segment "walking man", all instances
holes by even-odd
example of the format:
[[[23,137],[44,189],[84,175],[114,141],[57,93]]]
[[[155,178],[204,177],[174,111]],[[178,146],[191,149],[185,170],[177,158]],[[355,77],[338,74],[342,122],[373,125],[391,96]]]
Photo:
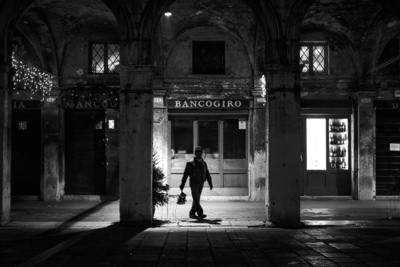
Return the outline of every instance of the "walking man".
[[[206,163],[203,158],[203,149],[199,146],[195,148],[195,156],[192,161],[187,162],[180,186],[181,192],[185,185],[187,178],[190,177],[189,183],[191,190],[193,201],[191,209],[189,213],[190,218],[202,220],[206,217],[200,204],[200,199],[204,184],[205,181],[207,180],[211,191],[213,189],[212,180]]]

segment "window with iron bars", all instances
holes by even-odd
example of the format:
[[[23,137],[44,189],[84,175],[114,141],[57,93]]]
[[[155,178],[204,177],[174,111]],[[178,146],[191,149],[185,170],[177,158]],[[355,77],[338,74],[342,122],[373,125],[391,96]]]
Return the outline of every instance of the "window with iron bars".
[[[99,43],[92,43],[90,46],[90,73],[94,74],[97,73],[116,73],[116,66],[119,65],[120,59],[120,48],[119,44]]]
[[[303,66],[302,73],[315,74],[328,74],[328,43],[301,43],[300,50],[300,62]]]

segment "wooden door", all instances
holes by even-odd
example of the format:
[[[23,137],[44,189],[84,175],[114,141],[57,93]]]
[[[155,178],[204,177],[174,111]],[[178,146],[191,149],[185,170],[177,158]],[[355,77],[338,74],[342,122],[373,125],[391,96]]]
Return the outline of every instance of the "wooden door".
[[[384,195],[390,195],[394,193],[392,189],[400,184],[400,110],[395,109],[393,110],[377,110],[376,115],[376,194],[381,196]]]
[[[41,109],[33,110],[12,110],[12,126],[11,159],[11,195],[34,195],[36,196],[40,194],[41,164]]]
[[[193,159],[193,148],[200,145],[203,149],[203,156],[208,166],[213,182],[214,188],[248,188],[247,163],[247,148],[246,129],[239,126],[239,119],[199,118],[195,120],[188,118],[181,118],[170,121],[169,131],[171,152],[170,177],[170,183],[171,187],[179,187],[184,169],[187,162]],[[209,186],[206,182],[205,187]]]
[[[106,176],[105,157],[105,112],[102,110],[67,110],[65,123],[66,127],[66,180],[65,193],[77,195],[100,195],[105,193]]]

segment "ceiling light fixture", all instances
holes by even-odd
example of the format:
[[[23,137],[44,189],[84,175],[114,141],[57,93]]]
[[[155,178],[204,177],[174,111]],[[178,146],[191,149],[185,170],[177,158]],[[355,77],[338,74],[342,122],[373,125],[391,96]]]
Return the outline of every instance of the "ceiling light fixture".
[[[167,18],[168,17],[172,16],[172,12],[168,9],[167,9],[164,14]]]

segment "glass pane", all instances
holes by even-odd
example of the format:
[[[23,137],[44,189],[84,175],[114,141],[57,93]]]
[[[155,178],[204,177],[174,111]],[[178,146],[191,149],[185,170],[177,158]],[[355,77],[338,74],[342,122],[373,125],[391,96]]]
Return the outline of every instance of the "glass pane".
[[[104,73],[104,55],[105,53],[103,44],[93,44],[92,47],[92,73]]]
[[[179,154],[193,154],[193,120],[174,120],[171,124],[171,138],[172,154],[179,157]]]
[[[329,165],[330,169],[348,169],[348,119],[329,119]]]
[[[245,137],[246,129],[239,129],[239,120],[224,120],[224,159],[246,159],[245,150]]]
[[[326,170],[326,119],[306,119],[307,153],[307,170]]]
[[[110,44],[108,47],[108,69],[109,73],[115,73],[116,67],[118,64],[119,66],[119,55],[120,57],[119,49],[119,45],[117,44]]]
[[[313,71],[316,72],[324,72],[325,70],[325,63],[324,50],[324,46],[314,46],[313,49]]]
[[[302,72],[309,72],[309,50],[308,46],[301,46],[300,53],[300,64],[304,64],[303,67]]]
[[[218,142],[218,121],[199,121],[199,146],[203,147],[204,156],[208,158],[211,157],[216,157],[216,155],[219,155]]]

